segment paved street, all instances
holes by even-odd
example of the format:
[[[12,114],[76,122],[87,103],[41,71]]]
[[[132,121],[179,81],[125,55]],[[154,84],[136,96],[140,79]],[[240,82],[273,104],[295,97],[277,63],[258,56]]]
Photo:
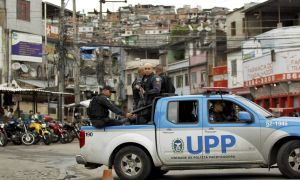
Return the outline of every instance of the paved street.
[[[25,180],[56,179],[64,180],[62,179],[80,180],[78,179],[96,180],[101,179],[103,167],[93,170],[87,170],[82,166],[76,164],[74,156],[79,150],[78,143],[75,142],[70,144],[52,144],[49,146],[42,145],[28,146],[16,146],[10,144],[4,148],[0,148],[0,179],[7,180]],[[235,169],[233,170],[204,170],[182,171],[176,171],[170,172],[161,179],[230,179],[284,179],[276,168],[270,172],[266,169]],[[114,175],[116,180],[118,178]]]

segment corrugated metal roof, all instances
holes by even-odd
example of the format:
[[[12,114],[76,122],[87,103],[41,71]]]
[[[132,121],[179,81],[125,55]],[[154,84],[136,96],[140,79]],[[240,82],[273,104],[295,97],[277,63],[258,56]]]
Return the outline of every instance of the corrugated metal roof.
[[[1,92],[14,93],[22,93],[20,94],[24,93],[24,94],[28,93],[32,93],[36,92],[34,93],[48,94],[59,95],[57,94],[68,95],[73,95],[73,93],[61,92],[57,92],[47,91],[40,89],[27,89],[21,88],[5,87],[0,87],[0,94]]]

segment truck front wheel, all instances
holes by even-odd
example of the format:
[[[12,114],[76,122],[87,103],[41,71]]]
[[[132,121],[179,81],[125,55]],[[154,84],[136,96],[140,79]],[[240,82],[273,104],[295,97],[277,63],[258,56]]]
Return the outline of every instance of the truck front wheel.
[[[116,155],[114,161],[114,167],[117,174],[120,178],[121,179],[133,180],[134,179],[140,180],[148,178],[151,172],[152,168],[152,163],[150,157],[141,149],[135,146],[128,146],[126,147],[121,149]]]
[[[290,141],[284,144],[280,149],[277,156],[277,162],[279,169],[283,175],[289,178],[296,179],[300,178],[300,141],[298,140],[292,140],[294,141]]]

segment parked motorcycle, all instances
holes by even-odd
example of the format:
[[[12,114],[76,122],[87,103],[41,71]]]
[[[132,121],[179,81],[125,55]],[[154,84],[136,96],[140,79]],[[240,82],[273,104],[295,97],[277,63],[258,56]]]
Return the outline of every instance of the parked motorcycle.
[[[62,128],[63,127],[61,123],[58,123],[54,121],[48,123],[49,127],[52,137],[50,138],[52,138],[52,142],[55,143],[59,141],[62,143],[68,143],[70,139],[70,135],[68,131]]]
[[[20,121],[20,125],[22,126],[23,130],[23,132],[21,138],[22,143],[26,145],[31,145],[35,143],[35,136],[33,132],[29,131],[26,124],[22,121]]]
[[[83,122],[81,118],[81,114],[79,113],[75,113],[74,116],[75,121],[71,123],[66,123],[64,124],[63,129],[67,130],[69,132],[70,136],[69,142],[72,142],[75,138],[79,139],[79,136],[81,124]]]
[[[10,120],[6,126],[4,126],[4,127],[7,137],[9,141],[13,142],[13,144],[17,145],[21,145],[22,143],[21,136],[22,138],[23,132],[22,134],[23,130],[22,126],[18,121],[12,120],[11,121]]]
[[[43,140],[44,144],[49,145],[51,144],[51,134],[47,129],[46,123],[39,121],[41,120],[35,119],[34,120],[33,119],[29,125],[29,129],[33,132],[35,133],[35,144],[36,144],[42,140]]]
[[[0,146],[2,147],[6,146],[8,142],[8,138],[4,127],[5,127],[5,124],[4,123],[0,123]]]

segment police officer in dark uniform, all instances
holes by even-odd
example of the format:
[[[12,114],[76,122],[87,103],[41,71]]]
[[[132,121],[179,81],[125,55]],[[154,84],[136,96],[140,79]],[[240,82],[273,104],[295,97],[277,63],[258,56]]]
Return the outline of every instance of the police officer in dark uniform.
[[[142,82],[144,74],[144,67],[139,67],[138,70],[138,76],[134,81],[132,84],[133,98],[133,110],[134,110],[140,107],[144,106],[145,102],[144,101],[143,91],[144,92],[142,88]]]
[[[154,98],[160,95],[161,87],[161,78],[158,76],[154,74],[153,69],[153,65],[149,63],[146,63],[144,66],[145,75],[143,79],[143,88],[145,92],[144,93],[146,105],[147,105],[151,104]]]
[[[93,108],[98,108],[98,111],[96,116],[94,117],[90,117],[90,119],[92,123],[92,125],[98,128],[101,128],[106,126],[119,125],[120,125],[125,123],[129,121],[127,120],[133,118],[133,115],[130,113],[126,113],[110,102],[109,98],[110,98],[112,93],[115,93],[115,91],[112,87],[108,86],[105,86],[102,91],[102,92],[99,96],[95,97],[97,98],[96,105],[98,106]],[[109,117],[109,110],[119,115],[125,116],[125,117],[129,119],[122,120],[118,120],[112,119]]]

